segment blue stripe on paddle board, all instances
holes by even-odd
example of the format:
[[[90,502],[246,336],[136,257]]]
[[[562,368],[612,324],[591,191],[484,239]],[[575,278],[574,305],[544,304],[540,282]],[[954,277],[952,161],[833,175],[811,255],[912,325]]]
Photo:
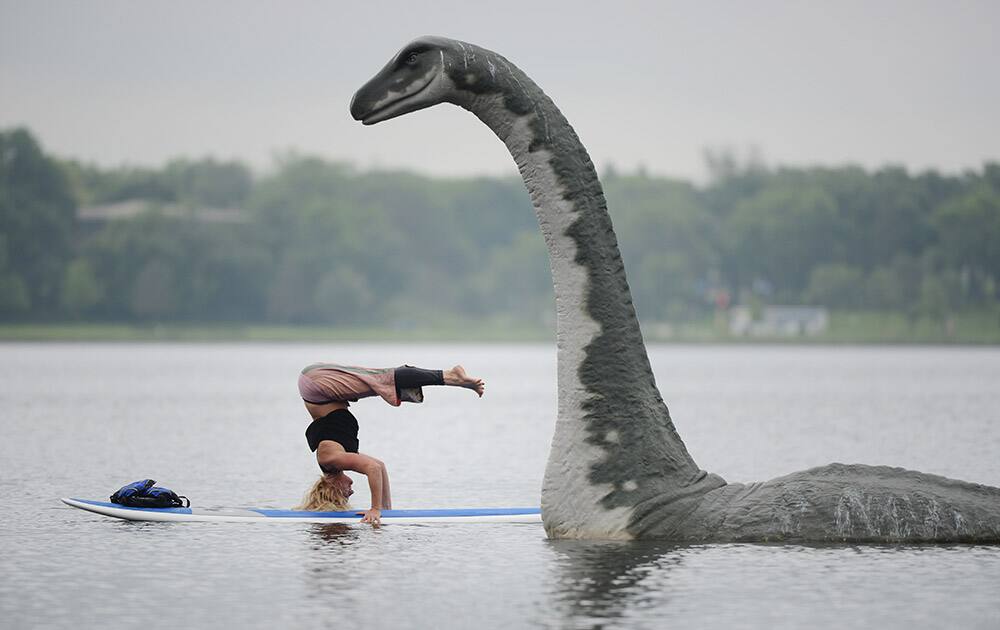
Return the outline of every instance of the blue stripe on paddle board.
[[[531,515],[540,514],[540,508],[479,508],[477,509],[429,509],[385,510],[381,512],[383,518],[400,518],[471,517],[521,515]],[[343,518],[362,518],[358,510],[331,512],[315,512],[271,509],[237,508],[252,511],[267,517],[280,518],[297,518],[320,517]],[[80,502],[96,506],[144,512],[193,514],[192,508],[156,508],[130,507],[112,503],[85,499],[73,499]],[[214,511],[210,508],[198,509],[199,514],[210,515]]]
[[[480,508],[478,509],[417,509],[395,510],[381,510],[382,518],[406,517],[411,518],[461,517],[499,516],[516,515],[529,515],[540,514],[540,508]],[[284,518],[300,518],[309,516],[338,517],[344,518],[355,517],[360,518],[359,510],[343,512],[310,512],[286,510],[260,509],[248,508],[267,517]]]

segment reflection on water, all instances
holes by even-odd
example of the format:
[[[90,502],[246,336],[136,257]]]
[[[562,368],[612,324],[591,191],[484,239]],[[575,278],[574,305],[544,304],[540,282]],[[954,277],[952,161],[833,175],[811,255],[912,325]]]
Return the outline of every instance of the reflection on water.
[[[359,529],[343,524],[315,524],[307,526],[304,552],[301,556],[305,566],[301,570],[303,590],[307,603],[323,616],[342,616],[344,612],[361,607],[370,595],[365,588],[359,588],[358,576],[353,575],[350,568],[357,549],[351,549],[359,540]]]
[[[679,546],[665,543],[627,542],[550,541],[548,546],[552,551],[552,565],[555,576],[552,586],[553,607],[563,619],[584,625],[621,619],[628,613],[633,614],[649,604],[651,595],[642,583],[654,572],[658,574],[661,581],[669,578],[669,572],[682,563],[682,557],[678,552]],[[668,605],[667,597],[656,597],[659,605]]]
[[[319,542],[330,544],[348,545],[357,540],[357,528],[350,525],[337,523],[330,523],[328,524],[314,524],[310,529],[311,536]],[[323,545],[318,545],[314,548],[318,550]]]
[[[868,627],[891,628],[937,627],[992,628],[1000,621],[1000,603],[986,591],[1000,579],[1000,548],[995,546],[873,545],[791,545],[767,544],[679,545],[652,542],[604,543],[553,541],[547,543],[552,579],[546,590],[549,598],[545,620],[565,628],[661,628],[668,619],[671,627],[770,628],[843,627],[845,619],[853,619]]]

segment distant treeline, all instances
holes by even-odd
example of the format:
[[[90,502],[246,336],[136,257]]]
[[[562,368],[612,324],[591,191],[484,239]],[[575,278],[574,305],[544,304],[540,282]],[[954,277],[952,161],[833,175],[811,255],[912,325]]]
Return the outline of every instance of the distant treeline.
[[[526,323],[551,322],[553,303],[546,251],[520,178],[431,178],[403,172],[361,172],[347,165],[292,154],[280,159],[272,173],[256,177],[240,162],[177,160],[160,169],[129,168],[105,169],[47,156],[26,129],[0,131],[0,319],[7,321],[206,322],[411,326],[428,322],[499,317]],[[720,154],[710,158],[711,182],[704,186],[667,178],[607,171],[602,178],[640,317],[650,322],[700,319],[728,303],[815,304],[837,309],[902,312],[911,317],[943,318],[958,311],[996,307],[1000,274],[1000,163],[988,163],[978,171],[950,177],[931,171],[915,175],[895,166],[868,173],[859,167],[770,169]]]

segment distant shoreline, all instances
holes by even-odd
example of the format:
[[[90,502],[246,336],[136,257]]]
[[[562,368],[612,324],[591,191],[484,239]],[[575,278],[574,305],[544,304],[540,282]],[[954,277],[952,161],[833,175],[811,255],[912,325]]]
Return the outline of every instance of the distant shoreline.
[[[542,326],[492,321],[464,321],[424,327],[352,327],[228,324],[171,323],[166,324],[44,323],[0,323],[0,342],[372,342],[555,342],[555,330]],[[674,325],[652,322],[642,323],[644,339],[649,343],[762,344],[816,345],[823,344],[925,345],[1000,345],[1000,315],[984,312],[956,315],[943,322],[921,319],[911,321],[898,314],[833,312],[828,331],[812,336],[779,336],[751,337],[730,335],[724,326],[708,321]]]
[[[429,342],[457,341],[473,342],[478,341],[505,342],[554,340],[554,334],[543,329],[490,327],[486,330],[475,326],[466,331],[461,328],[415,328],[411,329],[262,325],[232,324],[80,324],[0,324],[0,342],[34,341],[101,342],[323,342],[385,342],[406,341]]]

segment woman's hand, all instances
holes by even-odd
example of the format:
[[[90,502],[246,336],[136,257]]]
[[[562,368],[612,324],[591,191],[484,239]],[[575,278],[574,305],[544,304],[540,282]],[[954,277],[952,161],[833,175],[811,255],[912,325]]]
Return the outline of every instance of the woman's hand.
[[[378,528],[381,523],[381,510],[377,508],[373,508],[361,513],[364,516],[361,520],[362,523],[370,523],[373,527]]]

